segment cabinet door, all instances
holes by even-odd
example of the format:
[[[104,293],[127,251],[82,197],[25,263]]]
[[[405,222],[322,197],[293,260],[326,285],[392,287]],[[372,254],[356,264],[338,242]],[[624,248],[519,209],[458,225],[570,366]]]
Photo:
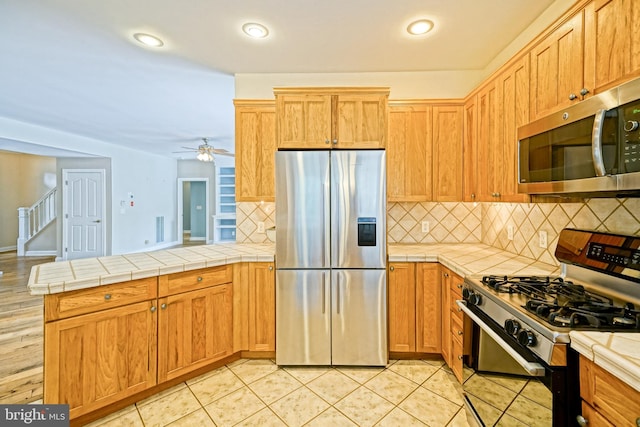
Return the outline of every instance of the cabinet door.
[[[236,175],[236,201],[274,201],[275,197],[274,187],[275,177],[274,171],[275,139],[275,101],[241,101],[235,100],[235,153]]]
[[[478,98],[476,94],[465,101],[464,110],[463,150],[463,201],[472,202],[477,201],[478,187],[478,125]]]
[[[452,342],[450,330],[451,328],[451,313],[450,309],[451,291],[451,278],[450,271],[445,267],[441,266],[440,268],[442,297],[441,301],[442,307],[442,321],[441,336],[442,348],[441,352],[444,360],[448,366],[452,366]]]
[[[531,58],[531,119],[535,120],[574,103],[582,99],[580,92],[584,87],[583,78],[584,69],[583,60],[583,12],[580,11],[533,48],[530,54]]]
[[[529,57],[526,56],[497,77],[498,110],[502,113],[497,116],[499,123],[499,138],[493,156],[494,181],[496,197],[499,201],[516,202],[528,202],[530,197],[526,194],[517,194],[517,172],[518,158],[517,147],[518,143],[517,134],[517,128],[529,122]]]
[[[158,340],[158,381],[162,382],[173,379],[231,354],[233,345],[232,334],[232,284],[225,284],[212,287],[170,296],[159,299]]]
[[[433,192],[435,201],[462,201],[462,170],[463,148],[462,142],[463,118],[463,105],[453,105],[451,106],[434,106],[433,111],[433,179],[434,185]]]
[[[329,148],[332,135],[332,95],[311,94],[307,95],[276,95],[277,130],[277,148],[295,148],[299,149],[310,148]]]
[[[598,93],[623,82],[633,77],[640,75],[640,4],[634,0],[596,0],[585,7],[585,73],[592,81],[593,93]]]
[[[389,318],[388,322],[389,326],[389,351],[400,352],[416,352],[416,321],[415,316],[416,298],[415,263],[391,263],[389,266],[388,283],[389,301]]]
[[[442,336],[441,332],[442,328],[442,296],[441,292],[442,288],[439,265],[436,263],[417,263],[416,269],[416,351],[428,353],[441,353]]]
[[[70,417],[74,418],[110,404],[154,386],[156,382],[156,318],[155,301],[147,301],[48,323],[45,326],[45,355],[44,402],[54,404],[68,404],[70,409]]]
[[[366,95],[337,95],[333,112],[333,148],[348,149],[384,148],[386,144],[387,130],[387,96],[381,95]]]
[[[389,105],[389,140],[387,146],[387,197],[389,201],[432,201],[432,172],[430,167],[432,163],[431,122],[432,107],[426,104],[414,104],[398,103]]]
[[[273,263],[249,263],[249,351],[275,351],[275,272],[273,267]]]
[[[478,169],[477,176],[478,180],[477,187],[478,192],[477,197],[478,201],[496,201],[496,189],[497,175],[494,162],[495,152],[498,150],[499,128],[497,108],[498,105],[496,81],[492,80],[478,94]]]

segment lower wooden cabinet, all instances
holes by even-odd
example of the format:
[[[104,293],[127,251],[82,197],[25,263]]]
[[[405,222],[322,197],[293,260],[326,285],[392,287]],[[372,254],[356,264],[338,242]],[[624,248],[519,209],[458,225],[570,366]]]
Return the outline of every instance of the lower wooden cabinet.
[[[580,356],[579,362],[580,366],[580,394],[583,401],[582,408],[583,423],[579,425],[597,426],[596,427],[613,425],[618,426],[631,426],[640,425],[640,393],[636,390],[621,380],[583,356]]]
[[[441,290],[437,263],[390,263],[388,275],[389,311],[389,351],[394,352],[406,352],[441,353],[441,298],[440,294]]]
[[[442,326],[442,354],[445,361],[452,370],[458,381],[463,382],[463,360],[464,356],[470,353],[471,345],[471,324],[469,320],[458,307],[455,301],[462,298],[462,286],[464,279],[446,267],[441,267],[442,283],[442,317],[443,321]]]
[[[82,315],[45,324],[44,395],[44,403],[64,403],[69,404],[71,419],[113,403],[156,385],[156,357],[157,352],[156,339],[156,301],[152,300]]]
[[[158,332],[158,381],[163,382],[173,379],[232,354],[233,350],[232,325],[232,311],[233,307],[232,292],[231,283],[165,297],[159,299]]]
[[[275,351],[275,273],[273,263],[249,263],[249,280],[248,284],[249,294],[249,351]]]

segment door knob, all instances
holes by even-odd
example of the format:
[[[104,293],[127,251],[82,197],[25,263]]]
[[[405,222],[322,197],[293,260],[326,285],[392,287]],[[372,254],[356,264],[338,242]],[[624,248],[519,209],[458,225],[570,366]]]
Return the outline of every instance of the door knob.
[[[98,220],[94,220],[93,223],[100,223],[101,221],[99,218]]]

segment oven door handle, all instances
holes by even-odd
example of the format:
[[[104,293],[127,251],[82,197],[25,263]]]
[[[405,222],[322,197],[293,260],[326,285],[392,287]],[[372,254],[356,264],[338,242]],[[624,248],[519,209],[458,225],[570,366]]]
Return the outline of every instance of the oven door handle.
[[[482,320],[466,306],[466,302],[462,300],[456,300],[456,303],[461,310],[468,316],[484,331],[500,345],[510,356],[514,358],[516,362],[532,376],[545,376],[545,368],[540,364],[534,362],[530,362],[525,359],[518,353],[507,343],[488,325]]]

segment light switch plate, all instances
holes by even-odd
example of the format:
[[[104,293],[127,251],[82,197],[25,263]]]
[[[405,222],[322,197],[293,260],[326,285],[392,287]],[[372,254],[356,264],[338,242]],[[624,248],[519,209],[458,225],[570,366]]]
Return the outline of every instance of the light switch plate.
[[[257,225],[257,232],[260,233],[265,233],[265,223],[263,222],[258,222]]]
[[[508,225],[507,228],[507,236],[508,240],[512,241],[514,238],[514,229],[513,225]]]
[[[422,231],[423,233],[427,233],[429,232],[430,226],[429,221],[422,221]]]

